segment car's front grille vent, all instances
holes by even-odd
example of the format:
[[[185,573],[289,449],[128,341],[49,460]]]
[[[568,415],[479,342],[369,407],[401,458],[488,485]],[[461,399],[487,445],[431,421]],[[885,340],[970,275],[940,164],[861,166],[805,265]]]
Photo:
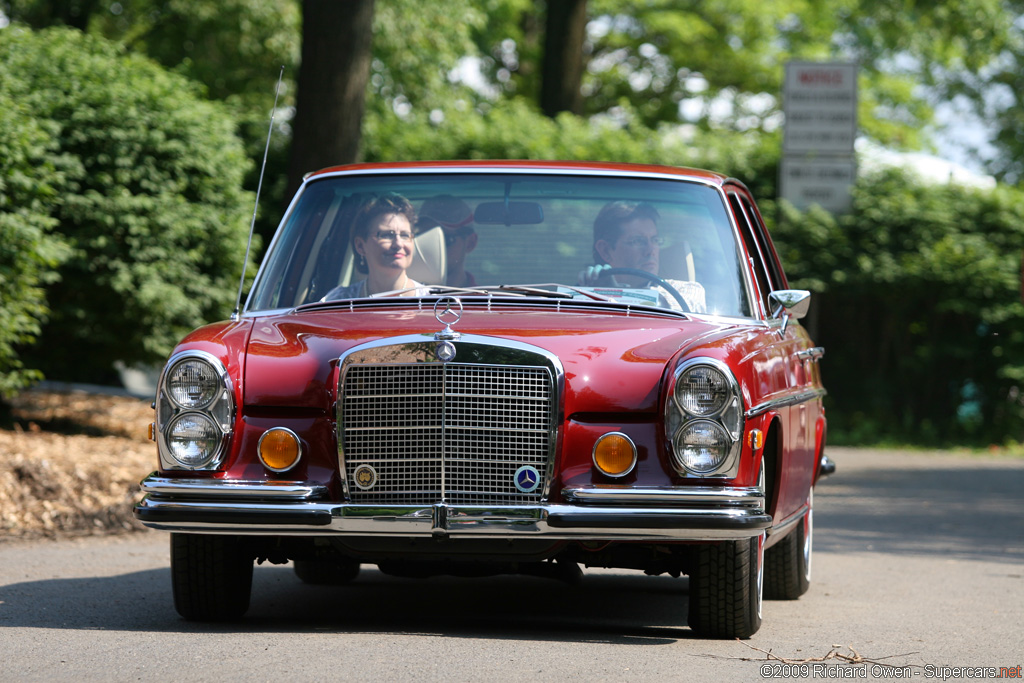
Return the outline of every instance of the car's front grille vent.
[[[353,364],[347,368],[341,389],[341,451],[351,500],[356,503],[399,504],[513,505],[539,503],[545,488],[550,454],[555,403],[554,381],[548,367],[426,363],[402,364]]]

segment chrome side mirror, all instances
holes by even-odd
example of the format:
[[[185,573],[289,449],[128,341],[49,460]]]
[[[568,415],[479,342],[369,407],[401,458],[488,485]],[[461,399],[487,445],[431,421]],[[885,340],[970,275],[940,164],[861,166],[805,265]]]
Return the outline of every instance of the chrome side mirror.
[[[811,292],[804,290],[779,290],[769,293],[769,301],[771,305],[771,318],[782,318],[782,333],[784,333],[790,319],[800,320],[808,314],[811,298]]]

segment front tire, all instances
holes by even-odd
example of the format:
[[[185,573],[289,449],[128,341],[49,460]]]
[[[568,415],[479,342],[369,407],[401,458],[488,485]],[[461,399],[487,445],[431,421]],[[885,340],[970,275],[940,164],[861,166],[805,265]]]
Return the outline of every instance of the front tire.
[[[764,533],[749,539],[696,546],[689,581],[689,601],[688,624],[699,636],[713,638],[748,638],[759,630],[762,619],[761,613],[764,560]]]
[[[801,521],[796,528],[774,546],[768,549],[765,554],[765,598],[776,600],[795,600],[808,591],[811,580],[811,567],[813,544],[813,490],[808,499],[808,508]]]
[[[241,538],[230,536],[171,533],[171,574],[175,608],[184,619],[198,621],[219,621],[240,618],[249,608],[253,570],[253,555],[247,551]]]

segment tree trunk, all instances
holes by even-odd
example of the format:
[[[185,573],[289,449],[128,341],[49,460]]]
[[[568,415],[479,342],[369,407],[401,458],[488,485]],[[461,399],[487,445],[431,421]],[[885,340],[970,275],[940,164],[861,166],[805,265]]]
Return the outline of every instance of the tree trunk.
[[[581,85],[584,65],[583,48],[587,18],[587,0],[547,0],[547,15],[545,32],[540,105],[546,116],[553,117],[564,110],[578,115],[582,113]]]
[[[372,27],[374,0],[303,0],[303,30],[301,63],[298,79],[287,197],[291,198],[301,183],[303,174],[328,166],[357,161],[365,102],[365,93],[370,71]]]

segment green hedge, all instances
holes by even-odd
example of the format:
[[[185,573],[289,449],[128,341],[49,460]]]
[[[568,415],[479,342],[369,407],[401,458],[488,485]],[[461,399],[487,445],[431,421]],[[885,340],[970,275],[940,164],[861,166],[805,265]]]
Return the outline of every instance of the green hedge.
[[[0,68],[7,92],[47,135],[47,158],[62,169],[63,182],[49,212],[71,251],[47,293],[51,314],[33,347],[24,350],[25,363],[56,379],[90,381],[109,380],[114,360],[129,363],[160,362],[182,334],[204,322],[229,315],[242,268],[252,197],[240,189],[249,164],[231,118],[221,106],[204,100],[196,85],[139,56],[129,55],[112,43],[68,29],[49,29],[36,33],[14,26],[0,31]]]
[[[830,392],[828,403],[831,441],[858,444],[892,441],[936,446],[1019,442],[1024,436],[1024,305],[1021,300],[1021,269],[1024,250],[1024,193],[1004,186],[988,191],[957,185],[926,184],[897,170],[861,176],[855,188],[853,213],[837,218],[816,210],[802,215],[785,206],[775,229],[775,239],[793,285],[817,292],[813,317],[808,321],[827,353],[822,370]]]
[[[38,378],[39,371],[25,368],[17,350],[34,341],[48,312],[45,297],[45,286],[56,279],[56,266],[69,252],[62,240],[51,232],[57,221],[49,216],[65,179],[57,166],[61,160],[54,158],[55,144],[46,126],[32,118],[30,110],[10,93],[10,78],[0,78],[0,213],[0,320],[0,397],[9,396]]]

